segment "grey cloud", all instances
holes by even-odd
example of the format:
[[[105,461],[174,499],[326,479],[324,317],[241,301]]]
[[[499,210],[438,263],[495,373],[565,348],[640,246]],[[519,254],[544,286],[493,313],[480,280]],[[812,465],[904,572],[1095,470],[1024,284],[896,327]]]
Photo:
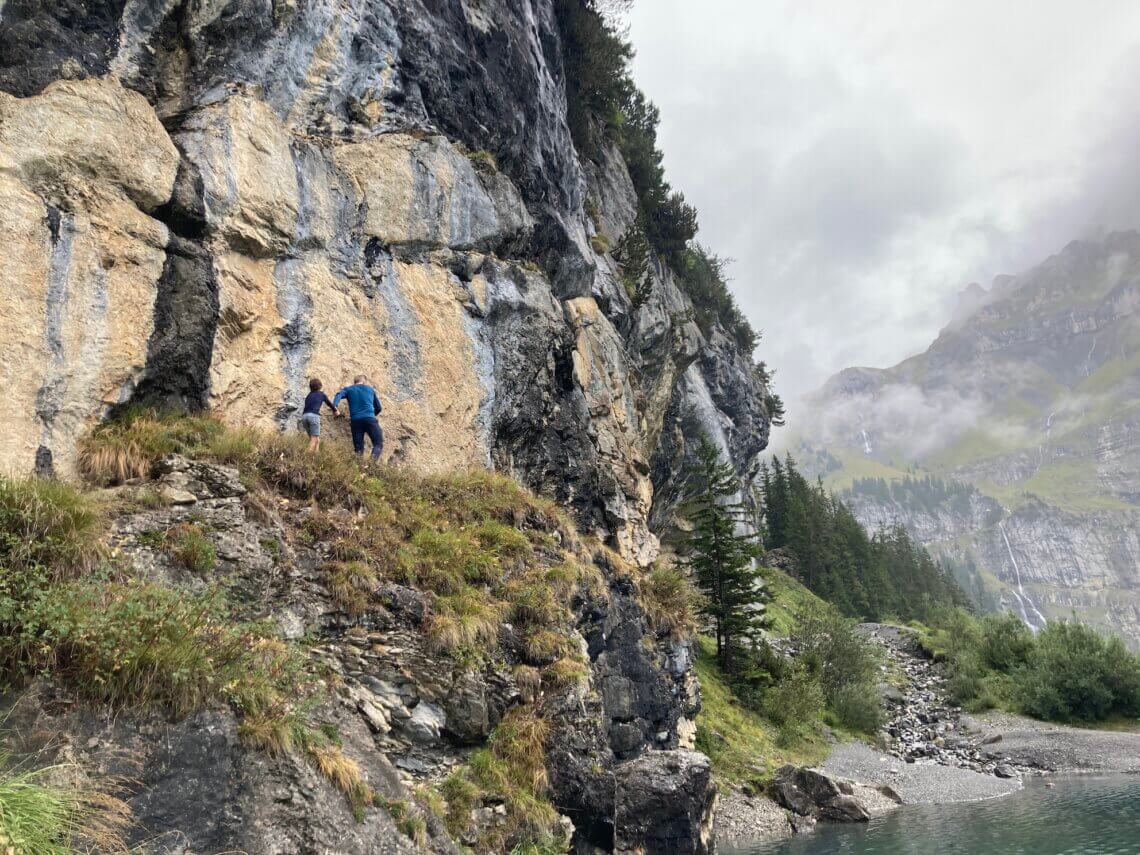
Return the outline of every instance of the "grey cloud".
[[[1134,161],[1140,148],[1140,116],[1131,94],[1140,70],[1140,51],[1125,57],[1101,88],[1086,93],[1084,124],[1064,140],[1026,139],[1034,159],[1003,148],[1012,132],[978,133],[977,123],[993,122],[995,113],[984,87],[987,73],[1002,75],[1004,56],[971,55],[960,85],[951,74],[933,79],[944,90],[896,87],[897,63],[884,72],[873,66],[878,55],[911,32],[941,39],[938,29],[849,26],[842,36],[869,40],[854,51],[838,51],[799,26],[801,17],[814,15],[814,25],[831,27],[831,19],[814,6],[745,4],[724,0],[707,3],[707,25],[692,17],[684,3],[649,0],[635,7],[632,35],[641,55],[634,69],[638,80],[662,109],[661,137],[669,178],[701,210],[701,241],[733,260],[733,288],[748,317],[766,334],[756,354],[777,369],[777,390],[793,401],[791,425],[797,416],[794,402],[845,365],[888,365],[925,348],[952,316],[957,294],[973,279],[987,286],[995,274],[1023,270],[1098,227],[1117,228],[1140,224],[1140,173]],[[976,126],[946,124],[932,108],[944,93],[959,105],[963,91],[987,104],[975,114],[947,113]],[[1098,6],[1101,18],[1116,14],[1125,30],[1137,20],[1127,3]],[[957,14],[965,33],[980,19],[966,9]],[[849,6],[836,6],[846,19],[860,16]],[[913,6],[905,13],[920,20],[924,11]]]

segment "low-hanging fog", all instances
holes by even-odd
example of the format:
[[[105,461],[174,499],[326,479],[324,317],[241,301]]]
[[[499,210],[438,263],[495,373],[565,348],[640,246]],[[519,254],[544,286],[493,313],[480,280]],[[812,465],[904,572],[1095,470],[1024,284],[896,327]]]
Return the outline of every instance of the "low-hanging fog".
[[[756,355],[777,369],[776,390],[792,402],[789,425],[795,427],[795,402],[836,371],[850,365],[888,366],[926,347],[949,318],[965,284],[1028,268],[1080,236],[1140,225],[1140,107],[1134,91],[1140,76],[1140,4],[1129,0],[1082,0],[928,3],[779,0],[647,0],[634,4],[629,19],[636,81],[661,108],[660,140],[669,179],[701,211],[700,241],[733,260],[733,289],[748,317],[765,334]]]

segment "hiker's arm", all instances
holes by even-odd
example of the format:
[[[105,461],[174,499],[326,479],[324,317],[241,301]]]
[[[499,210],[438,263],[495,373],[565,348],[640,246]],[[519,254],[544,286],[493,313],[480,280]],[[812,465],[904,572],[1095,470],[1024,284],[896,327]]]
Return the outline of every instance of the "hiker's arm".
[[[382,406],[378,395],[374,390],[374,410],[376,415],[380,414],[382,410]]]
[[[332,401],[328,398],[327,394],[324,394],[324,403],[332,410],[334,417],[339,415],[337,408]]]
[[[332,406],[335,411],[339,412],[339,405],[341,401],[345,396],[346,389],[342,389],[335,394],[333,401]]]

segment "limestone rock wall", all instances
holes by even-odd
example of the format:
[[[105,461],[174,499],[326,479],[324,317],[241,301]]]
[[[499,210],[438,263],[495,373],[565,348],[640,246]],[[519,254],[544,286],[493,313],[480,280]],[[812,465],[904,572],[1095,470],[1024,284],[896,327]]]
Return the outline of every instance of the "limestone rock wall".
[[[768,433],[762,388],[751,375],[750,360],[717,331],[703,336],[668,268],[654,268],[649,300],[633,308],[613,257],[593,251],[588,238],[601,230],[615,244],[633,220],[637,200],[623,162],[613,149],[583,163],[569,137],[557,27],[551,3],[534,0],[430,4],[373,0],[192,4],[161,0],[90,2],[73,15],[37,0],[8,0],[0,13],[0,133],[0,192],[11,215],[0,225],[14,250],[0,275],[11,302],[4,379],[24,400],[4,414],[0,467],[11,472],[73,469],[75,442],[115,405],[134,400],[211,407],[232,423],[292,430],[309,376],[320,376],[331,391],[359,372],[368,373],[382,396],[388,457],[422,467],[498,466],[574,507],[582,521],[635,561],[651,561],[658,547],[649,522],[666,526],[688,437],[710,431],[748,479]]]
[[[72,466],[75,438],[93,425],[108,406],[128,400],[146,367],[147,340],[153,325],[153,312],[169,229],[152,214],[170,195],[179,155],[145,98],[112,80],[56,81],[39,94],[22,100],[0,92],[0,240],[5,256],[0,275],[6,305],[0,323],[6,345],[0,359],[0,380],[8,391],[9,404],[0,417],[0,459],[6,469],[27,472],[50,467],[53,457],[65,469]]]
[[[77,441],[118,405],[138,402],[211,409],[232,424],[293,431],[309,376],[320,376],[329,392],[365,372],[381,394],[388,461],[423,469],[492,466],[557,499],[626,560],[645,565],[654,560],[682,487],[685,459],[698,433],[710,434],[737,466],[745,496],[769,432],[765,392],[746,355],[720,330],[697,328],[690,303],[667,266],[654,262],[643,302],[633,305],[613,255],[593,248],[617,244],[634,219],[637,201],[626,167],[616,149],[581,159],[568,130],[559,34],[552,0],[88,0],[62,5],[39,0],[1,0],[0,5],[0,185],[4,348],[0,365],[10,404],[0,416],[0,472],[73,474]],[[615,793],[611,767],[655,749],[690,747],[699,697],[687,642],[647,649],[647,622],[626,575],[609,572],[612,600],[584,610],[581,631],[590,648],[592,693],[558,713],[560,755],[552,758],[554,799],[592,845],[612,846]],[[685,839],[700,840],[707,811],[700,804]]]

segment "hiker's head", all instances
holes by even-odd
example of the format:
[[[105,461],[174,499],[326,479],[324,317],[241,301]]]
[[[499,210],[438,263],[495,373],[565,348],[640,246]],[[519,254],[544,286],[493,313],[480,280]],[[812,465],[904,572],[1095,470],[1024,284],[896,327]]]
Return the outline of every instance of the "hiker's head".
[[[358,385],[367,383],[368,379],[367,375],[362,374],[354,375],[353,383]]]
[[[309,382],[309,387],[312,392],[320,391],[322,389],[323,385],[321,380],[317,378],[311,378]]]

